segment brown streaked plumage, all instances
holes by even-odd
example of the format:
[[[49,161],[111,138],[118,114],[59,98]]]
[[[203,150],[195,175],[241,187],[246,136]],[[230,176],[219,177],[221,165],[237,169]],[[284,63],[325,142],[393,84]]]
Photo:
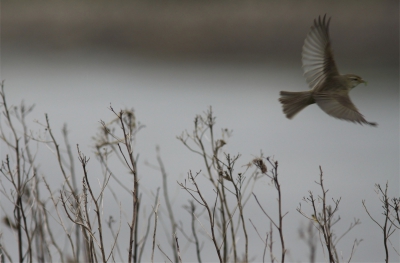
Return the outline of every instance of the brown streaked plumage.
[[[329,28],[330,18],[326,20],[326,15],[322,18],[314,19],[314,23],[304,42],[302,53],[302,60],[304,75],[311,90],[307,91],[297,92],[281,91],[279,100],[282,104],[286,117],[290,119],[307,106],[315,103],[325,112],[329,115],[336,118],[357,123],[375,126],[378,124],[372,122],[368,122],[351,101],[349,96],[349,92],[360,83],[366,83],[362,78],[353,74],[340,75],[338,71],[334,60],[329,37]]]

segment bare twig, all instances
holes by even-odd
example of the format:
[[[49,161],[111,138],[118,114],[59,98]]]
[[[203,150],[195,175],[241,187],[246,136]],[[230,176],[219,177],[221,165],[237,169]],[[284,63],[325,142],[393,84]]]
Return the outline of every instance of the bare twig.
[[[157,188],[156,196],[155,197],[155,201],[152,213],[149,214],[148,220],[146,232],[144,236],[140,242],[143,245],[141,245],[139,254],[138,258],[138,262],[141,262],[141,260],[146,242],[147,239],[150,232],[151,219],[154,213],[155,217],[157,215],[154,210],[156,207],[158,212],[159,200],[159,192],[160,188]],[[154,254],[155,239],[155,235],[153,237],[153,242],[152,253]],[[156,224],[157,220],[157,218],[155,222]],[[152,233],[154,234],[156,233]]]
[[[297,211],[306,218],[318,229],[320,235],[322,236],[323,242],[321,242],[326,248],[327,254],[328,252],[329,262],[339,262],[339,258],[336,247],[339,241],[352,230],[355,226],[360,224],[360,219],[354,219],[354,222],[350,224],[349,228],[338,238],[337,238],[332,227],[340,220],[340,215],[336,218],[334,217],[338,209],[341,198],[336,200],[332,199],[334,206],[328,205],[327,202],[327,194],[328,190],[326,190],[323,181],[323,172],[321,166],[319,167],[320,173],[320,178],[319,182],[315,182],[321,187],[322,196],[318,196],[318,199],[314,197],[313,193],[309,190],[309,197],[303,199],[303,201],[307,203],[311,206],[313,213],[310,215],[307,214],[302,210],[301,205],[297,208]],[[350,261],[353,256],[355,249],[362,240],[358,240],[356,239],[353,245],[349,259]],[[321,211],[317,211],[318,203],[322,203],[322,207]],[[309,242],[309,246],[311,246],[311,256],[314,250],[313,245]],[[316,260],[313,257],[312,260]]]
[[[308,226],[306,230],[303,229],[306,227],[299,229],[299,234],[300,238],[306,242],[310,250],[309,258],[309,262],[312,263],[316,262],[315,261],[317,246],[317,241],[315,237],[316,235],[315,228],[313,222],[314,221],[309,221]]]
[[[210,226],[211,234],[211,238],[213,242],[215,248],[220,262],[222,263],[223,262],[219,245],[218,245],[215,234],[215,212],[216,204],[214,204],[214,208],[212,209],[207,202],[201,192],[195,179],[200,172],[197,173],[194,177],[191,171],[188,174],[188,180],[194,185],[195,189],[191,189],[182,183],[177,182],[181,187],[189,193],[198,203],[206,208],[208,214]],[[217,201],[219,192],[217,190],[216,195],[215,203]],[[198,194],[198,199],[194,196],[194,192],[197,196]]]
[[[159,244],[157,244],[158,249],[159,249],[164,256],[172,263],[172,261],[168,256],[161,248]]]
[[[126,117],[122,109],[118,114],[110,105],[110,110],[114,113],[120,124],[120,127],[123,133],[123,139],[119,139],[109,131],[104,122],[102,124],[107,133],[117,139],[118,143],[117,144],[120,152],[126,164],[133,176],[134,185],[133,186],[133,201],[132,220],[130,226],[129,224],[130,229],[128,261],[129,263],[137,261],[137,237],[137,226],[136,226],[138,218],[139,204],[139,196],[138,192],[139,188],[137,173],[136,161],[133,155],[133,149],[132,145],[133,137],[136,131],[135,129],[136,127],[135,120],[133,112],[129,111],[125,111]],[[127,158],[120,145],[120,143],[123,143],[127,151],[128,156]]]
[[[368,210],[365,203],[365,200],[362,200],[362,203],[368,215],[371,219],[374,222],[381,228],[383,235],[383,241],[385,252],[385,262],[389,262],[388,240],[391,234],[394,233],[395,229],[391,229],[394,224],[390,222],[391,211],[391,207],[389,203],[389,199],[387,193],[388,187],[388,183],[387,181],[385,189],[383,190],[379,184],[375,185],[378,191],[381,195],[380,201],[382,202],[384,211],[383,214],[385,218],[384,219],[383,225],[382,225],[375,220],[371,215]]]
[[[196,250],[197,262],[202,263],[200,250],[200,245],[195,226],[196,217],[195,213],[196,207],[192,199],[189,202],[190,205],[187,209],[191,215],[191,226],[192,232],[194,239]]]
[[[269,174],[266,166],[262,158],[258,158],[252,161],[260,169],[261,173],[270,178],[273,182],[278,194],[278,199],[277,197],[278,205],[278,224],[273,220],[264,209],[260,203],[256,195],[253,193],[254,198],[255,197],[256,201],[264,214],[267,216],[271,223],[278,231],[280,239],[281,247],[281,262],[285,262],[286,250],[283,233],[283,219],[287,213],[283,214],[282,209],[282,204],[281,187],[278,178],[278,161],[273,161],[268,157],[266,159],[272,167]],[[271,247],[272,245],[272,231],[270,237]]]
[[[152,247],[151,262],[154,262],[154,253],[155,249],[156,233],[157,227],[158,213],[158,209],[160,205],[158,197],[158,193],[157,195],[156,204],[154,208],[153,209],[155,216],[154,228],[152,242]],[[160,247],[159,249],[161,250]]]
[[[171,233],[176,233],[177,227],[177,225],[174,216],[174,212],[173,212],[168,192],[167,178],[167,174],[163,163],[160,154],[160,149],[157,145],[156,152],[157,150],[157,160],[162,177],[162,182],[164,197],[165,202],[171,226]],[[174,262],[178,262],[178,256],[177,241],[176,243],[173,236],[171,241],[172,247],[172,249],[174,257]]]
[[[179,245],[178,238],[176,234],[176,233],[174,234],[175,238],[177,251],[179,263],[182,263],[182,259],[181,258]]]

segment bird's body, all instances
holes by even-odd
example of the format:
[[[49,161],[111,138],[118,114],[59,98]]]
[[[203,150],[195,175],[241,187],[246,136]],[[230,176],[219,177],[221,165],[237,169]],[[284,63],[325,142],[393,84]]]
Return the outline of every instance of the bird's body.
[[[330,45],[329,32],[329,25],[330,19],[326,20],[326,15],[322,19],[314,20],[314,24],[307,36],[304,43],[302,55],[302,59],[304,75],[310,88],[308,91],[297,92],[281,91],[279,100],[282,104],[285,115],[290,119],[307,106],[315,103],[324,111],[331,116],[337,118],[362,124],[368,124],[376,127],[376,123],[368,122],[351,101],[349,96],[349,92],[360,83],[366,83],[362,78],[356,75],[352,74],[341,75],[337,70]]]

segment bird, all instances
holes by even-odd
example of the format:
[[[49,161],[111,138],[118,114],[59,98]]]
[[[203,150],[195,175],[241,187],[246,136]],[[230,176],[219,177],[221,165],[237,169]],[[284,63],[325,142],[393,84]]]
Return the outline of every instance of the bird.
[[[354,74],[349,74],[341,75],[336,66],[331,47],[331,43],[329,35],[329,27],[331,18],[327,19],[325,14],[322,19],[320,15],[314,22],[304,42],[302,50],[302,65],[305,79],[309,86],[310,90],[298,92],[281,91],[279,100],[282,105],[284,113],[288,119],[292,119],[295,115],[308,106],[315,103],[326,113],[331,116],[340,119],[356,123],[377,126],[377,123],[367,121],[352,102],[349,96],[349,92],[358,85],[362,83],[367,84],[361,77]]]

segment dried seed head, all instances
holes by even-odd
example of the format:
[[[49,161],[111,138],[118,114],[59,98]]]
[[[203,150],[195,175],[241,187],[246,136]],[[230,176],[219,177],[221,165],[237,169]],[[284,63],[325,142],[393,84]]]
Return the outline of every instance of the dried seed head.
[[[219,148],[225,145],[227,143],[223,140],[217,140],[216,144],[217,146],[217,148]]]
[[[267,173],[267,167],[263,160],[264,159],[258,158],[256,158],[253,160],[253,164],[257,166],[261,171],[263,174]]]

